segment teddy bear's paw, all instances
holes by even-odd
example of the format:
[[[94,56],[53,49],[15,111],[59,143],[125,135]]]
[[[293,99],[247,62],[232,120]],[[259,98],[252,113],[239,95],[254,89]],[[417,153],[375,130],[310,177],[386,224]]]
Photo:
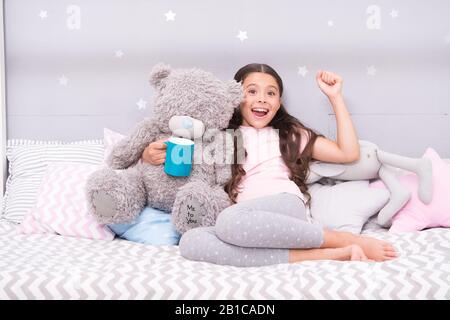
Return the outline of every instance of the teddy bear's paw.
[[[90,210],[97,221],[103,224],[109,224],[126,223],[132,221],[142,210],[146,203],[146,194],[145,187],[139,177],[135,170],[128,170],[117,173],[114,170],[107,169],[97,171],[89,177],[86,186],[86,192],[87,202]]]
[[[188,196],[180,202],[179,213],[179,218],[183,223],[186,230],[201,226],[202,224],[202,218],[204,215],[204,207],[199,200],[192,196]]]
[[[117,207],[114,198],[106,192],[102,190],[94,192],[92,196],[92,204],[95,209],[96,218],[99,222],[104,224],[111,223],[116,219],[114,219],[117,215]]]

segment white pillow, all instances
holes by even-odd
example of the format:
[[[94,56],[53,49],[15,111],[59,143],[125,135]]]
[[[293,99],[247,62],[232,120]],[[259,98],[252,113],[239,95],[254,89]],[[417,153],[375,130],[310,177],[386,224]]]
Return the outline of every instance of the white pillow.
[[[36,203],[36,196],[47,166],[51,162],[75,162],[94,165],[102,163],[104,153],[103,140],[89,140],[66,143],[59,141],[8,140],[6,150],[6,155],[9,162],[9,175],[7,179],[1,218],[11,222],[20,223],[25,215]]]
[[[104,153],[104,160],[106,161],[107,158],[111,152],[114,145],[118,142],[123,138],[126,136],[120,133],[119,133],[107,128],[104,128],[103,133]]]
[[[324,227],[336,230],[356,233],[360,233],[362,228],[369,218],[381,210],[389,200],[390,194],[386,189],[377,189],[369,187],[369,181],[363,180],[355,181],[342,182],[335,185],[323,185],[316,183],[309,186],[309,192],[311,196],[311,206],[310,213],[313,219],[318,222]]]

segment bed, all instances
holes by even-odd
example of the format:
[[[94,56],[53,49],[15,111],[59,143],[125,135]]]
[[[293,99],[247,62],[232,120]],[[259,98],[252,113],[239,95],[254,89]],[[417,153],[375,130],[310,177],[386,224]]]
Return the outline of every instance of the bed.
[[[241,268],[187,260],[181,256],[176,241],[169,244],[157,245],[153,242],[138,243],[117,237],[93,236],[84,232],[71,234],[64,229],[54,229],[53,224],[43,224],[50,229],[27,232],[20,231],[21,226],[26,225],[31,212],[38,212],[40,200],[44,195],[43,202],[66,203],[54,210],[58,216],[52,216],[50,220],[63,221],[68,219],[64,213],[70,206],[72,198],[84,201],[76,195],[83,193],[84,184],[78,184],[71,193],[64,189],[45,190],[45,186],[49,172],[54,172],[57,164],[66,165],[67,157],[71,160],[70,164],[79,168],[101,165],[105,161],[106,151],[105,144],[111,140],[111,130],[105,130],[104,139],[74,142],[15,140],[8,140],[6,154],[9,160],[9,173],[0,219],[0,299],[222,299],[226,300],[243,299],[309,299],[450,299],[450,228],[432,228],[416,232],[390,233],[376,223],[376,215],[364,223],[362,233],[392,242],[398,250],[399,256],[396,260],[380,263],[325,261],[315,261],[259,267]],[[56,198],[48,198],[46,193],[67,194]],[[64,186],[70,185],[70,180],[58,177]],[[82,208],[77,206],[71,213]],[[81,177],[81,170],[76,176]]]
[[[226,300],[241,299],[388,299],[450,299],[450,228],[432,228],[418,232],[390,233],[376,223],[376,215],[364,223],[362,233],[393,242],[401,256],[392,261],[380,263],[323,261],[316,261],[260,267],[240,268],[187,260],[181,256],[176,242],[165,242],[162,246],[150,241],[142,243],[83,232],[70,232],[65,228],[59,228],[59,222],[70,227],[70,220],[65,213],[74,214],[85,209],[77,206],[70,210],[71,203],[86,201],[78,196],[83,193],[84,183],[75,184],[75,189],[63,189],[71,185],[69,177],[57,176],[57,181],[62,181],[61,185],[51,185],[51,190],[43,188],[48,180],[49,172],[54,173],[58,165],[65,166],[69,157],[71,166],[83,168],[104,163],[107,145],[118,134],[106,129],[103,140],[91,140],[74,142],[19,140],[8,140],[6,151],[9,167],[9,172],[0,220],[0,299],[222,299]],[[45,228],[24,233],[20,228],[29,223],[27,219],[33,213]],[[63,203],[63,205],[39,211],[40,203]],[[50,217],[51,222],[45,223],[46,216],[38,215],[49,210],[57,213]],[[78,216],[82,224],[94,225],[94,221],[82,221],[86,217]],[[59,194],[54,198],[48,197],[48,193]],[[81,179],[83,171],[78,171],[77,177]]]
[[[228,300],[241,299],[249,300],[256,299],[387,299],[450,299],[450,231],[441,227],[414,233],[391,235],[369,222],[362,233],[393,241],[401,256],[393,261],[377,263],[324,261],[245,268],[213,265],[208,263],[189,261],[180,256],[178,246],[152,246],[119,239],[112,241],[91,240],[53,235],[16,235],[14,229],[18,226],[3,221],[0,226],[0,299],[224,299]]]

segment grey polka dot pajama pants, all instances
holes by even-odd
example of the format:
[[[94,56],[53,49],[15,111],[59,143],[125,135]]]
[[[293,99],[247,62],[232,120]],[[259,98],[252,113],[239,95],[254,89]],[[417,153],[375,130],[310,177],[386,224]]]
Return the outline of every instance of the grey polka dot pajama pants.
[[[275,195],[258,198],[240,202],[229,207],[220,213],[214,227],[202,227],[191,229],[184,233],[180,240],[179,247],[181,255],[189,260],[203,261],[217,264],[243,267],[262,266],[288,262],[290,248],[319,248],[323,242],[323,228],[307,221],[305,205],[301,199],[293,194],[281,193]]]

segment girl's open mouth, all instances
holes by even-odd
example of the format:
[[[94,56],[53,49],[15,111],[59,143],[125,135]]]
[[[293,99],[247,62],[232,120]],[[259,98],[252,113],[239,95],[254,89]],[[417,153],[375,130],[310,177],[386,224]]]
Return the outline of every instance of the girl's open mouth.
[[[251,110],[254,116],[258,118],[263,118],[268,114],[269,110],[264,108],[252,108]]]

